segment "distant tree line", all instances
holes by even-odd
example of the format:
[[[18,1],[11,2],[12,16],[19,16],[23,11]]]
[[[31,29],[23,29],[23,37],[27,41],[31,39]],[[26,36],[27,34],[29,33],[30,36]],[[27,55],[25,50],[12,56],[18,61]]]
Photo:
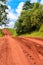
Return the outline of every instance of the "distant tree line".
[[[32,31],[39,30],[41,25],[42,23],[43,25],[43,5],[37,2],[38,3],[30,3],[30,1],[26,1],[23,7],[23,9],[20,16],[19,15],[18,19],[15,24],[15,28],[17,33],[18,34],[31,33]]]

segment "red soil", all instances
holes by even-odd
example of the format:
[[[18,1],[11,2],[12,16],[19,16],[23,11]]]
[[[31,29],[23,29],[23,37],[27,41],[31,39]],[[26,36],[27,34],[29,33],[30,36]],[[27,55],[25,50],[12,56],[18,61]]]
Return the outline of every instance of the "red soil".
[[[3,29],[3,32],[5,36],[1,38],[0,39],[0,65],[43,65],[43,39],[42,41],[36,39],[25,37],[27,38],[21,37],[16,37],[14,38],[11,36],[9,31],[5,29],[4,31]],[[39,44],[38,40],[39,41],[41,42]]]

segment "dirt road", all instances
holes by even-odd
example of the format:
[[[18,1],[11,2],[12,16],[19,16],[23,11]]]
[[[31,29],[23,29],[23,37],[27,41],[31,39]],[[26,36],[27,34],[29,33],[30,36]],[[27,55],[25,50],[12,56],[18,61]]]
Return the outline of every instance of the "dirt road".
[[[41,45],[40,43],[39,45],[39,41],[38,43],[39,39],[34,39],[26,37],[27,38],[21,37],[15,37],[15,38],[11,36],[9,32],[7,30],[3,30],[3,31],[5,35],[4,37],[0,38],[0,65],[43,65],[43,40],[40,40]]]

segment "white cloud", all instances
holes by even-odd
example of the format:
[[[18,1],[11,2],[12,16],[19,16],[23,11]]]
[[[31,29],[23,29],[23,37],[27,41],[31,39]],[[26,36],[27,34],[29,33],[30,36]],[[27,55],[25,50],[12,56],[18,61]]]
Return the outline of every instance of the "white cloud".
[[[14,9],[11,8],[11,6],[8,6],[9,9],[5,11],[9,12],[8,13],[8,18],[10,19],[17,20],[17,19],[20,14],[22,10],[22,8],[24,4],[24,2],[20,2],[18,6],[15,11],[17,13],[14,13]]]
[[[16,20],[17,19],[16,15],[12,12],[9,12],[8,17],[8,18],[12,20]]]
[[[0,29],[7,28],[13,28],[14,26],[14,22],[12,20],[11,23],[10,21],[8,25],[7,23],[7,26],[2,25],[1,27],[0,25]]]
[[[1,4],[5,5],[4,2],[0,1],[0,5]]]
[[[43,0],[41,0],[41,2],[39,3],[43,4]]]
[[[11,8],[12,7],[8,6],[9,10],[11,10]]]
[[[14,13],[14,9],[13,9],[9,6],[8,5],[9,10],[7,10],[8,14],[8,16],[7,16],[11,21],[8,25],[8,27],[14,27],[14,20],[15,22],[18,18],[18,17],[20,14],[22,10],[22,8],[24,4],[24,2],[20,2],[16,10],[15,9],[16,13]]]
[[[14,22],[12,21],[10,22],[9,23],[7,27],[9,28],[13,28],[14,26]]]
[[[20,16],[20,14],[22,10],[22,8],[24,4],[24,2],[20,2],[22,3],[19,3],[18,7],[17,7],[16,11]]]
[[[1,27],[0,25],[0,29],[1,29],[5,27],[3,24]]]
[[[14,13],[14,9],[13,9],[9,6],[7,7],[10,9],[6,10],[8,13],[7,17],[12,20],[16,20],[17,18],[16,14]]]
[[[11,2],[13,0],[8,0],[6,1]]]
[[[37,0],[31,0],[31,3],[37,2]]]
[[[10,21],[7,27],[12,28],[10,27],[14,27],[14,23],[18,18],[18,17],[20,14],[22,10],[22,8],[24,4],[24,2],[20,2],[15,11],[17,13],[14,13],[14,9],[10,8],[12,7],[8,5],[8,10],[6,10],[8,13],[7,17],[9,17],[7,18],[11,20]],[[4,27],[3,25],[2,28]],[[11,0],[9,0],[9,1],[10,1]],[[0,26],[0,28],[1,28],[1,27]]]
[[[14,21],[18,20],[17,19],[17,17],[15,13],[14,14],[14,9],[11,8],[11,6],[8,6],[8,10],[6,10],[8,13],[7,17],[9,20],[9,22],[7,27],[11,28],[14,27]]]

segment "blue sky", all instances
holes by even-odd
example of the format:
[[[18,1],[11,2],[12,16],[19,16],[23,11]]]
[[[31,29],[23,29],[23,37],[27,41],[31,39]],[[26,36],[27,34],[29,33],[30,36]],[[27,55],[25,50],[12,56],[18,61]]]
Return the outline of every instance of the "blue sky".
[[[12,0],[8,2],[8,6],[9,5],[13,8],[17,8],[18,4],[21,2],[25,2],[25,0]]]
[[[8,2],[8,5],[12,6],[11,7],[11,8],[16,9],[19,3],[21,2],[25,2],[27,0],[12,0]],[[42,0],[35,0],[39,2]],[[36,1],[34,0],[29,0],[32,1]]]

